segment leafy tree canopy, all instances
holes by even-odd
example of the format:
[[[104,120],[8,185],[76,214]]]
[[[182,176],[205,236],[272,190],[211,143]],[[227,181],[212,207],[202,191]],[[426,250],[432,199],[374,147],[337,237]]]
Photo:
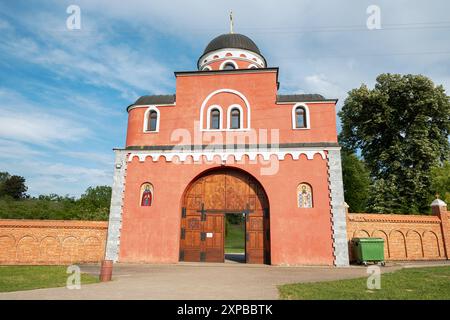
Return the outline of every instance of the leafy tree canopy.
[[[448,138],[450,131],[450,102],[442,86],[437,86],[427,77],[420,75],[381,74],[377,79],[375,87],[371,90],[365,85],[350,91],[342,109],[339,113],[342,123],[340,141],[346,149],[354,151],[360,150],[374,182],[369,203],[369,207],[378,212],[414,213],[428,211],[431,182],[431,170],[449,158],[450,148]]]
[[[42,195],[35,198],[25,197],[26,186],[24,177],[12,176],[5,172],[0,172],[0,179],[0,195],[0,219],[42,219],[65,220],[107,220],[109,215],[110,202],[111,198],[111,187],[105,186],[89,187],[79,200],[68,196],[61,196],[56,194]],[[17,189],[12,187],[17,185]],[[18,195],[22,192],[20,198]]]
[[[3,172],[0,175],[0,196],[9,196],[17,200],[20,199],[26,198],[26,192],[28,188],[25,184],[25,178],[15,175],[11,176],[7,173]]]
[[[446,161],[443,166],[432,168],[431,180],[432,190],[434,193],[439,195],[442,200],[444,200],[450,207],[450,161]]]
[[[343,175],[344,193],[345,199],[349,207],[350,212],[365,212],[369,195],[370,179],[370,174],[363,161],[358,158],[355,154],[344,151],[342,153],[342,165]]]

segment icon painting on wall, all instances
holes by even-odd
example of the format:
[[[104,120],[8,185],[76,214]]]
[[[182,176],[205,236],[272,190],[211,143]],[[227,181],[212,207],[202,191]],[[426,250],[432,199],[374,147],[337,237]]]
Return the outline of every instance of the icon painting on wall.
[[[151,206],[153,201],[153,187],[150,183],[146,183],[142,185],[141,190],[141,206],[148,207],[146,206]]]
[[[303,183],[298,186],[297,190],[298,200],[298,207],[301,208],[313,208],[312,190],[311,186],[305,183]]]

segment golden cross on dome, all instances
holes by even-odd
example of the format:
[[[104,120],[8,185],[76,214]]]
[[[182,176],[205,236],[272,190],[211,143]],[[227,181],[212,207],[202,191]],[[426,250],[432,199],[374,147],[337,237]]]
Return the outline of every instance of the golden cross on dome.
[[[230,33],[233,34],[234,32],[234,26],[233,15],[233,11],[231,11],[230,14]]]

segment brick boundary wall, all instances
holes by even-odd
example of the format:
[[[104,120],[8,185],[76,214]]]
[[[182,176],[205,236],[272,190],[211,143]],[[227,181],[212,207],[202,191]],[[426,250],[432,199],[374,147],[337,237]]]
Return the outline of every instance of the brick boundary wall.
[[[108,225],[108,221],[72,221],[50,220],[0,220],[0,265],[60,265],[76,263],[98,262],[104,259],[106,240]]]
[[[433,215],[411,215],[347,213],[347,235],[349,247],[350,261],[353,261],[353,251],[351,239],[359,237],[378,237],[384,239],[385,253],[385,260],[444,260],[450,258],[450,214],[447,210],[446,206],[432,206]]]
[[[61,265],[75,263],[99,262],[104,259],[108,225],[108,221],[69,221],[47,220],[0,220],[0,265]],[[357,237],[382,237],[385,241],[385,260],[444,260],[450,258],[450,213],[444,205],[432,207],[433,216],[381,214],[375,214],[347,213],[347,235],[349,246],[350,260],[352,260],[352,252],[351,239]]]

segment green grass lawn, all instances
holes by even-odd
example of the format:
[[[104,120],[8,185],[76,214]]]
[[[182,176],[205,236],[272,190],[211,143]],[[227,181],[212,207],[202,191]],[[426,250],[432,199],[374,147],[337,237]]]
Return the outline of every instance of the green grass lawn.
[[[69,274],[66,273],[67,267],[63,266],[0,266],[0,292],[6,292],[27,290],[43,288],[58,287],[65,287]],[[98,278],[87,274],[81,274],[81,285],[99,282]]]
[[[362,299],[367,300],[405,300],[418,299],[422,300],[441,299],[450,300],[450,267],[429,267],[425,268],[404,269],[381,275],[381,290],[367,290],[367,278],[316,283],[292,284],[279,286],[280,299],[331,300],[343,299],[348,300]]]
[[[244,253],[245,251],[245,224],[229,224],[228,227],[228,233],[225,239],[225,253]]]

